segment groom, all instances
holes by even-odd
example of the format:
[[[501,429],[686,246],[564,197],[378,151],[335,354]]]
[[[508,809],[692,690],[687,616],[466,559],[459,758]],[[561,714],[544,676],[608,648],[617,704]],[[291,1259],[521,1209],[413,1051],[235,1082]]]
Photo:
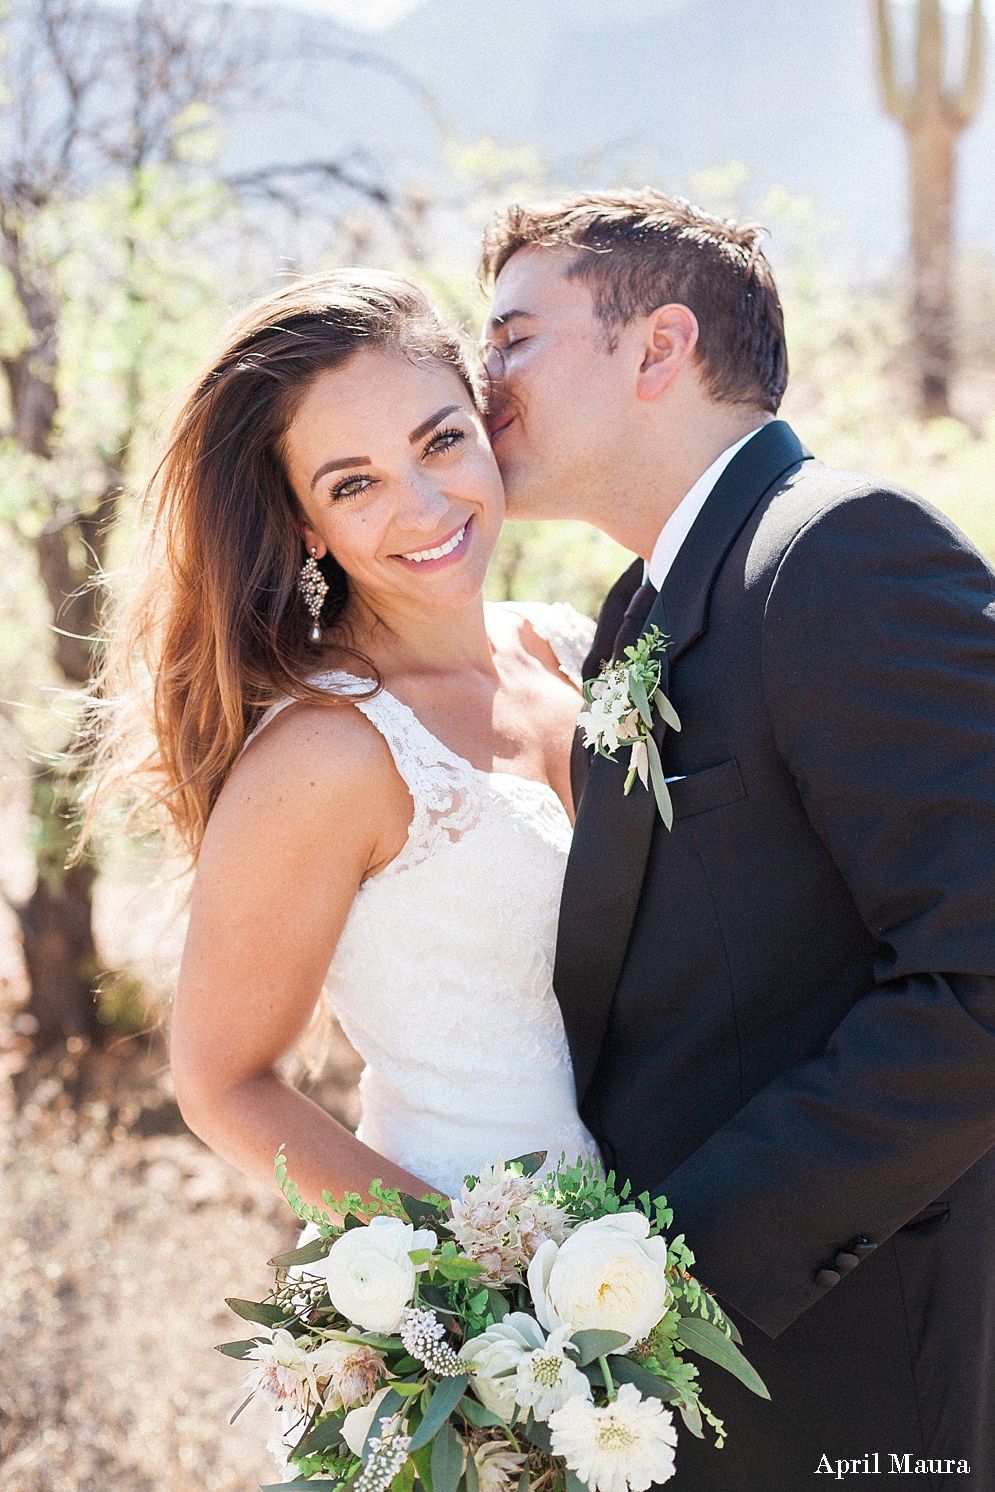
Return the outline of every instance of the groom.
[[[639,557],[606,599],[587,676],[655,623],[668,638],[662,684],[684,728],[655,730],[675,812],[669,832],[640,783],[624,797],[625,765],[576,751],[575,789],[584,788],[562,904],[555,982],[573,1054],[580,1111],[617,1175],[667,1197],[697,1256],[697,1270],[742,1330],[745,1351],[772,1391],[768,1404],[704,1363],[705,1401],[727,1421],[724,1451],[682,1434],[677,1492],[796,1492],[846,1478],[911,1474],[920,1487],[995,1489],[995,573],[951,523],[913,495],[873,478],[823,467],[776,416],[787,374],[781,306],[755,231],[650,190],[585,195],[549,205],[510,207],[486,232],[483,270],[495,293],[487,330],[492,433],[513,519],[586,519]]]

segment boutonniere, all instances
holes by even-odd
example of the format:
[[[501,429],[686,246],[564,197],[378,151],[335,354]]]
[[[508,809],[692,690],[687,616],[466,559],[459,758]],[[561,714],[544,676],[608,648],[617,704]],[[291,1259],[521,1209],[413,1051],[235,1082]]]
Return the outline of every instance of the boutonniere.
[[[660,719],[676,731],[681,731],[681,722],[674,708],[660,688],[661,666],[659,655],[667,645],[664,635],[654,626],[633,645],[624,649],[624,661],[603,665],[600,676],[584,683],[584,695],[589,708],[580,714],[577,725],[584,730],[586,747],[595,747],[599,754],[614,761],[619,747],[631,743],[628,769],[623,790],[625,795],[629,794],[637,776],[647,790],[652,786],[658,811],[668,831],[673,825],[673,809],[656,742],[652,733],[654,707]]]

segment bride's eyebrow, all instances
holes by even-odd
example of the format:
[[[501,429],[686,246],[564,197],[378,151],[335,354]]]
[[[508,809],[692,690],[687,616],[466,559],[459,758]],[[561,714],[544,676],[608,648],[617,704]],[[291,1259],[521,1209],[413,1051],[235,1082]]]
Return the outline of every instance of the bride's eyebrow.
[[[452,404],[439,410],[410,433],[408,438],[410,443],[414,444],[426,434],[448,415],[460,410],[460,405]]]
[[[333,471],[371,464],[371,457],[356,457],[329,461],[318,468],[311,480],[310,486],[312,490],[321,477]]]

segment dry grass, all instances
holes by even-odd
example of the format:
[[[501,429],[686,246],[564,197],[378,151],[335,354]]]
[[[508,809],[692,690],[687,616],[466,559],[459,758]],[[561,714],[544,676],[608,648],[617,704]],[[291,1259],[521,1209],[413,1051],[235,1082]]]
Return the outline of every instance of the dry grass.
[[[12,918],[0,909],[0,1492],[246,1492],[274,1479],[274,1465],[264,1448],[271,1428],[268,1410],[252,1403],[232,1428],[227,1421],[240,1402],[244,1366],[212,1351],[215,1343],[243,1336],[243,1324],[224,1305],[226,1295],[258,1296],[269,1284],[268,1257],[293,1245],[297,1227],[283,1199],[241,1176],[184,1130],[172,1097],[161,1038],[132,1042],[112,1052],[65,1052],[24,1067],[28,1042],[18,1032],[18,1007],[24,991]],[[357,1061],[336,1028],[317,1098],[349,1123],[355,1121]],[[105,890],[103,905],[120,928],[122,895]]]

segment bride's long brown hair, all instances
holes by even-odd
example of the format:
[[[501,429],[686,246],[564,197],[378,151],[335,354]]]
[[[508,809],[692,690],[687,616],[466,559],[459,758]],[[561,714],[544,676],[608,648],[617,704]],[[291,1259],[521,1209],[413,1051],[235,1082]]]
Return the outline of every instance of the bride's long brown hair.
[[[208,817],[250,731],[268,705],[288,695],[327,704],[330,694],[309,684],[324,646],[309,641],[311,619],[298,589],[298,574],[306,556],[298,527],[301,512],[286,473],[282,442],[301,400],[320,374],[343,367],[359,349],[376,349],[447,364],[455,370],[477,403],[479,394],[459,342],[418,287],[401,276],[371,271],[342,270],[298,282],[248,309],[232,326],[220,353],[196,380],[177,417],[167,450],[148,492],[154,506],[143,580],[132,599],[124,603],[109,636],[106,660],[95,694],[97,749],[90,819],[96,804],[123,787],[137,807],[159,806],[191,857],[196,857]],[[346,575],[330,555],[319,563],[330,588],[320,616],[326,636],[348,652],[348,639],[338,624],[350,592]]]

